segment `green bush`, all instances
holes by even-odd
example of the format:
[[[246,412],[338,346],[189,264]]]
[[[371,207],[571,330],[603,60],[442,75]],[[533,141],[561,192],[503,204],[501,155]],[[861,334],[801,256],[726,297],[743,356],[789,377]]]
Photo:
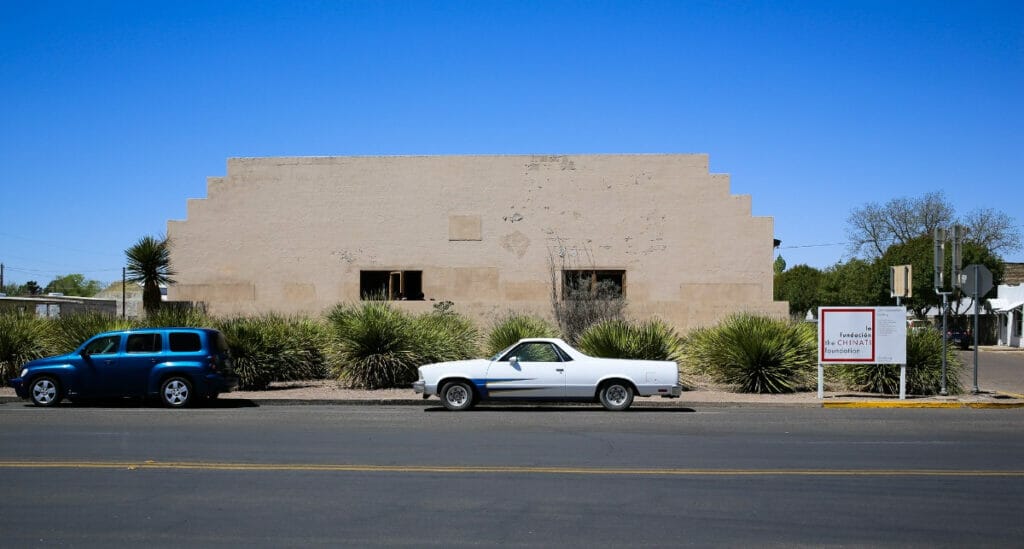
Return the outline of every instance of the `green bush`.
[[[593,325],[582,333],[579,343],[579,349],[586,354],[596,357],[679,361],[682,356],[681,340],[672,327],[657,318],[639,323],[632,323],[622,320],[607,320]]]
[[[264,390],[273,382],[325,378],[332,365],[332,358],[328,350],[327,331],[323,325],[308,318],[283,316],[278,314],[270,313],[254,317],[235,317],[215,320],[215,327],[224,334],[232,354],[235,370],[240,379],[240,388],[244,390]]]
[[[61,317],[51,320],[55,349],[56,353],[69,353],[77,349],[80,345],[93,336],[103,332],[128,329],[136,326],[135,322],[106,314],[95,312],[85,312],[59,316]]]
[[[708,374],[719,381],[733,385],[742,393],[783,393],[806,389],[814,384],[817,360],[816,331],[814,326],[808,323],[794,322],[744,313],[728,316],[716,327],[699,329],[690,334],[685,350],[686,362],[697,371]]]
[[[338,377],[350,386],[371,389],[407,387],[417,378],[417,367],[426,363],[471,358],[477,354],[478,333],[474,325],[462,316],[445,309],[417,316],[393,308],[385,301],[374,300],[354,305],[338,305],[328,315],[339,360],[337,372]]]
[[[55,353],[53,349],[50,324],[47,320],[39,318],[32,314],[11,312],[0,313],[0,383],[5,384],[10,379],[18,376],[24,363],[34,359],[41,358]]]
[[[486,355],[493,355],[509,347],[521,339],[534,337],[553,338],[559,337],[558,329],[544,319],[536,316],[518,313],[511,313],[497,321],[487,339]]]
[[[927,395],[938,394],[941,389],[942,369],[942,336],[937,330],[922,330],[908,333],[907,338],[907,390],[908,394]],[[839,366],[838,370],[840,378],[853,390],[886,394],[899,394],[900,369],[898,365],[888,365],[860,364]],[[947,393],[952,394],[959,394],[963,392],[959,377],[961,362],[952,345],[947,347]]]

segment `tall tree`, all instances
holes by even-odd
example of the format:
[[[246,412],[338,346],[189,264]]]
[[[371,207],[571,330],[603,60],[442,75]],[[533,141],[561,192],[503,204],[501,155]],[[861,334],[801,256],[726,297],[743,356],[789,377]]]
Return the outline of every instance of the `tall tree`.
[[[888,291],[887,270],[883,270],[879,264],[855,258],[843,263],[838,263],[824,271],[819,290],[820,304],[824,306],[871,306],[892,304]]]
[[[143,283],[143,305],[146,313],[158,310],[161,303],[160,285],[174,283],[173,277],[176,273],[172,269],[170,263],[170,241],[165,237],[156,238],[148,235],[141,238],[132,246],[125,250],[127,261],[127,269],[128,281]]]
[[[942,192],[932,192],[918,198],[903,197],[891,199],[884,205],[872,202],[851,211],[847,221],[849,227],[850,251],[854,256],[866,255],[873,258],[881,257],[890,245],[903,244],[914,238],[932,234],[936,228],[943,228],[953,224],[955,217],[955,210]]]
[[[76,273],[57,277],[47,284],[44,291],[47,293],[55,292],[70,296],[92,297],[102,289],[102,285],[99,281],[93,280],[86,280],[84,275]]]
[[[778,301],[788,301],[791,316],[798,317],[803,317],[808,310],[814,309],[820,305],[819,294],[819,288],[822,278],[822,271],[804,264],[800,264],[775,276],[774,281],[774,299]]]
[[[957,216],[953,204],[940,192],[932,192],[916,198],[901,197],[893,199],[882,205],[872,202],[851,211],[847,219],[850,253],[855,257],[880,258],[890,246],[907,244],[915,238],[933,235],[936,228],[949,228],[956,223],[966,228],[966,240],[977,244],[995,254],[1011,252],[1021,248],[1022,240],[1020,228],[1009,215],[990,208],[983,208],[972,211],[961,217]]]

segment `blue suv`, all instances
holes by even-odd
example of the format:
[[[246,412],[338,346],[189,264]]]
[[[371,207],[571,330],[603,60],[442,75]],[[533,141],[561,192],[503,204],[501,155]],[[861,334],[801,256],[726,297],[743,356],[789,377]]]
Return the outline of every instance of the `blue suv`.
[[[237,389],[240,380],[234,375],[229,349],[223,334],[216,330],[201,328],[157,328],[107,332],[92,337],[71,354],[35,360],[25,364],[18,378],[12,379],[11,383],[19,397],[28,399],[37,406],[55,406],[65,397],[72,401],[88,398],[140,397],[158,397],[165,406],[177,408],[189,406],[201,398],[216,398],[219,394]]]

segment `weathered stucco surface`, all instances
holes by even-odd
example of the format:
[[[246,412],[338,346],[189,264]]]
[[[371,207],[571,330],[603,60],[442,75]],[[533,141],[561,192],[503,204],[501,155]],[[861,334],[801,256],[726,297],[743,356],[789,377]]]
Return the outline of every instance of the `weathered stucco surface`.
[[[216,314],[264,312],[321,312],[336,304],[359,300],[360,270],[421,270],[424,301],[400,302],[410,310],[429,310],[433,303],[450,299],[458,310],[487,320],[511,310],[550,314],[552,268],[625,270],[628,311],[634,317],[657,315],[683,329],[710,324],[732,311],[747,310],[785,316],[786,304],[772,301],[773,222],[769,217],[752,217],[750,196],[730,195],[728,175],[708,173],[708,155],[657,155],[347,157],[229,158],[226,177],[209,177],[207,199],[189,199],[187,219],[167,223],[177,283],[169,289],[170,300],[203,301]]]

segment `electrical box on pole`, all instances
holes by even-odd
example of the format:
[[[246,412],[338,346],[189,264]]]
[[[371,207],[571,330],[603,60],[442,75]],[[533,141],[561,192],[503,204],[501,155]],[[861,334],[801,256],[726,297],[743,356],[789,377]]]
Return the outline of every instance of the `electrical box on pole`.
[[[934,286],[937,291],[941,291],[944,287],[943,273],[944,271],[944,264],[945,230],[937,227],[934,231]]]
[[[961,274],[962,268],[962,249],[961,242],[963,230],[959,225],[953,225],[951,272],[951,283],[954,288],[961,288],[963,282]]]
[[[898,265],[890,267],[890,285],[891,297],[900,298],[907,298],[912,297],[912,265]]]

